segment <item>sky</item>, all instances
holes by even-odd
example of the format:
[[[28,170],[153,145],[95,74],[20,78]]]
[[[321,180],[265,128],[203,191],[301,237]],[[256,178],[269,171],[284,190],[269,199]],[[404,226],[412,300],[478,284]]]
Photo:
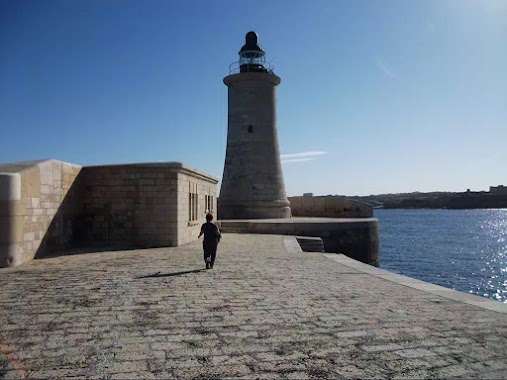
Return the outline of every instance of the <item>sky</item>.
[[[0,163],[52,158],[81,165],[145,162],[180,161],[221,179],[225,155],[227,132],[227,87],[222,83],[231,63],[236,61],[246,33],[252,29],[259,34],[259,42],[283,82],[277,87],[277,125],[287,195],[316,194],[363,195],[398,192],[488,190],[490,185],[507,184],[507,0],[397,0],[369,1],[312,0],[202,1],[122,0],[22,1],[0,0]]]

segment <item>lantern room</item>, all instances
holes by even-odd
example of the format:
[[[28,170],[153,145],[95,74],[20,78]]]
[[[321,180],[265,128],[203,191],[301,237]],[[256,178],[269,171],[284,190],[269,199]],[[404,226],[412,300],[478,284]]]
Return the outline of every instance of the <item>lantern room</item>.
[[[239,53],[240,59],[239,63],[240,65],[240,72],[266,72],[268,71],[265,65],[265,53],[262,49],[258,44],[258,36],[255,32],[251,31],[246,34],[245,41],[245,45],[241,49]]]

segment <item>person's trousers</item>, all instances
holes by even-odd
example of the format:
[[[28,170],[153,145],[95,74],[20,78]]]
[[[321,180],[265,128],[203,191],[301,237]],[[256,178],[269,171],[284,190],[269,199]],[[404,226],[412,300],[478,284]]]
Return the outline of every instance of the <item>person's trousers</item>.
[[[217,249],[217,244],[212,243],[203,243],[204,256],[204,260],[206,263],[208,256],[210,259],[210,264],[212,268],[213,266],[215,261]]]

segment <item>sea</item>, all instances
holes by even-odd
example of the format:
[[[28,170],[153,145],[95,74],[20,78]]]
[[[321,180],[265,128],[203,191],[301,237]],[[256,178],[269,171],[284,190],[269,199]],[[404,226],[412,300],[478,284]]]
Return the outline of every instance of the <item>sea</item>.
[[[449,288],[481,296],[502,302],[507,304],[507,209],[449,210],[428,210],[374,209],[374,216],[379,219],[380,239],[380,268]]]

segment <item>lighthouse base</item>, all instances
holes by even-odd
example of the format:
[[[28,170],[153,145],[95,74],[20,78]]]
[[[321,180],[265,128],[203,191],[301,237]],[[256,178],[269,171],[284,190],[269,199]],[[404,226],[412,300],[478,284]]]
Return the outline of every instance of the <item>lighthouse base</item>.
[[[218,204],[218,217],[220,220],[233,219],[270,219],[291,218],[291,210],[288,201],[268,202],[248,202],[247,204],[243,204],[234,202],[222,202],[219,197]]]

